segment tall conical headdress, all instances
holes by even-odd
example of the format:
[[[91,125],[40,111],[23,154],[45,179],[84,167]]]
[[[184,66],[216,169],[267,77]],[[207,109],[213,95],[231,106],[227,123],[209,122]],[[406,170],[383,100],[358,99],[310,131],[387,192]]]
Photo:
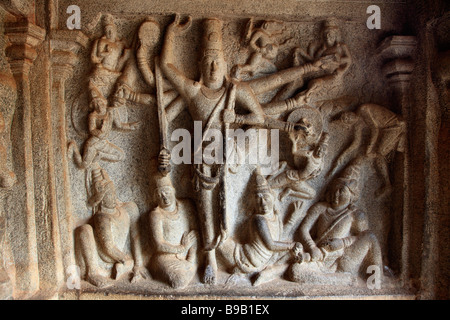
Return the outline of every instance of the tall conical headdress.
[[[360,189],[359,182],[361,168],[361,164],[360,161],[355,160],[345,168],[342,173],[335,181],[336,184],[344,185],[349,188],[349,189],[356,197],[359,196]]]
[[[165,176],[158,174],[155,180],[156,184],[156,188],[160,188],[168,186],[173,187],[172,181],[171,180],[169,176],[170,175]]]
[[[209,53],[216,53],[222,54],[223,52],[222,35],[222,31],[223,23],[221,20],[214,18],[209,18],[204,21],[203,25],[204,29],[203,42],[203,55],[207,55]]]

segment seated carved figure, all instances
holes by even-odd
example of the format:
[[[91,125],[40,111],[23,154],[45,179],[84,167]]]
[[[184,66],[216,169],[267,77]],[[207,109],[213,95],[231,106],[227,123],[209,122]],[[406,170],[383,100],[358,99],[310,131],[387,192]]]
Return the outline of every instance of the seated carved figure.
[[[161,176],[157,181],[157,187],[155,195],[157,199],[158,205],[150,214],[150,229],[156,251],[152,258],[151,265],[151,272],[154,277],[163,281],[175,288],[182,288],[189,284],[197,272],[197,247],[198,235],[195,229],[196,223],[194,206],[187,200],[181,200],[176,198],[174,189],[169,177]]]
[[[310,253],[312,262],[318,262],[321,272],[332,273],[337,271],[358,274],[362,266],[378,266],[380,271],[377,275],[381,281],[382,267],[382,254],[377,238],[370,230],[367,215],[354,205],[359,196],[359,188],[358,184],[359,170],[357,166],[351,165],[345,169],[343,175],[335,180],[328,189],[326,202],[319,202],[312,206],[301,224],[299,229],[301,241],[305,246],[305,250]],[[301,275],[293,275],[297,278]]]
[[[149,274],[142,265],[142,259],[140,251],[139,234],[137,222],[139,213],[135,202],[121,203],[117,198],[115,188],[106,171],[97,166],[92,172],[93,184],[93,191],[89,203],[94,208],[93,225],[87,224],[79,227],[76,231],[77,251],[81,263],[85,265],[86,275],[85,279],[92,284],[99,287],[105,287],[112,284],[111,280],[103,274],[106,274],[99,265],[99,257],[105,262],[114,264],[114,273],[115,279],[128,272],[133,270],[133,282],[143,278],[149,278]],[[134,259],[126,252],[126,244],[129,236],[131,236],[131,243]]]
[[[224,263],[227,268],[232,269],[233,275],[245,274],[250,275],[256,274],[257,276],[252,285],[257,285],[265,281],[271,280],[274,276],[281,275],[286,269],[286,262],[294,258],[301,259],[303,251],[300,243],[281,241],[284,226],[280,216],[274,209],[274,203],[275,199],[265,178],[258,172],[256,178],[257,185],[256,190],[256,195],[257,211],[252,215],[248,224],[249,228],[249,242],[242,244],[237,243],[230,237],[220,245],[218,249]]]

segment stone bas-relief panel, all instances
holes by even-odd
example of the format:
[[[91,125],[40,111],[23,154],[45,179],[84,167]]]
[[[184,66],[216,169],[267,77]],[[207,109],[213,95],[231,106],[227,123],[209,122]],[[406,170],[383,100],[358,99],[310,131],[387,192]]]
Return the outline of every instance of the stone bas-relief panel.
[[[392,189],[402,188],[403,181],[396,181],[390,171],[404,169],[401,161],[407,143],[406,123],[400,114],[391,111],[389,100],[383,106],[383,78],[363,51],[369,41],[351,32],[353,22],[330,17],[315,21],[285,21],[252,17],[236,18],[199,17],[179,14],[147,16],[133,19],[102,12],[90,24],[90,45],[79,53],[79,65],[67,93],[67,154],[69,161],[74,227],[74,251],[85,291],[101,289],[153,294],[174,292],[199,293],[210,287],[219,296],[226,290],[236,295],[271,295],[282,282],[294,296],[308,286],[329,285],[328,293],[337,288],[397,287],[400,274],[400,243],[392,244],[394,213],[390,202],[397,201]],[[261,156],[261,151],[270,152],[269,164]],[[239,134],[228,137],[231,129]]]

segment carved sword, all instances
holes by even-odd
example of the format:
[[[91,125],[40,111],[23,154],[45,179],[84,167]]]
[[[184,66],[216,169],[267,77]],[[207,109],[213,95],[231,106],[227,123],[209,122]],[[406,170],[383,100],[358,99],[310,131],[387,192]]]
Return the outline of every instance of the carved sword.
[[[158,159],[158,171],[165,176],[171,171],[170,160],[170,152],[168,148],[167,131],[168,126],[166,113],[164,103],[163,80],[162,74],[160,68],[159,59],[158,55],[155,59],[155,71],[156,93],[158,111],[158,115],[160,135],[160,151]]]
[[[225,132],[225,136],[223,148],[224,163],[222,175],[222,188],[221,192],[222,212],[222,231],[226,232],[228,230],[227,215],[227,205],[226,198],[227,200],[226,191],[226,180],[228,169],[228,147],[227,149],[228,139],[229,123],[224,123]],[[233,110],[235,107],[236,85],[233,83],[231,83],[230,93],[229,94],[226,107],[227,110]],[[225,238],[221,239],[221,243],[227,238],[225,233]]]

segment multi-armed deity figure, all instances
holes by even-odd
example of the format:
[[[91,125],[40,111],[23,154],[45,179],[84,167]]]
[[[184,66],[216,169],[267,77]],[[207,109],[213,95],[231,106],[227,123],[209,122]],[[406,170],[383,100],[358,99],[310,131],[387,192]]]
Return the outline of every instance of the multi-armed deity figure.
[[[174,288],[182,288],[189,284],[197,272],[197,256],[198,238],[196,213],[193,204],[188,200],[176,199],[175,190],[169,176],[161,176],[157,178],[155,195],[158,205],[150,214],[150,229],[155,251],[152,257],[151,266],[151,271],[154,278],[159,279],[167,283]]]
[[[186,102],[192,120],[202,122],[203,133],[207,133],[209,129],[217,129],[222,130],[231,124],[240,125],[251,125],[282,129],[290,131],[304,129],[304,127],[270,118],[265,115],[256,95],[273,90],[304,76],[309,73],[321,70],[333,70],[337,67],[335,63],[327,64],[321,60],[302,66],[281,71],[265,77],[245,82],[229,79],[222,46],[222,21],[214,18],[204,20],[203,49],[203,54],[201,62],[201,79],[197,81],[188,78],[176,65],[176,59],[174,52],[175,37],[186,31],[190,25],[190,17],[186,24],[180,25],[178,15],[174,22],[167,28],[161,56],[161,69],[169,81]],[[219,225],[226,231],[226,214],[222,219],[222,223],[218,221],[217,213],[224,210],[217,208],[218,200],[216,187],[225,173],[221,165],[203,163],[195,165],[194,181],[197,194],[197,205],[202,226],[203,243],[207,258],[206,269],[203,279],[204,283],[215,283],[217,270],[215,250],[218,244],[219,234]],[[246,113],[237,114],[234,109],[235,105]],[[194,146],[202,151],[205,144],[202,140],[201,146]]]
[[[306,250],[311,256],[311,260],[320,264],[320,271],[327,273],[338,272],[346,272],[357,275],[362,271],[362,266],[368,266],[373,265],[379,267],[378,278],[383,274],[382,257],[381,249],[377,238],[370,230],[367,215],[353,204],[358,200],[360,191],[359,181],[360,171],[360,162],[355,162],[346,168],[340,177],[336,178],[329,186],[326,193],[326,201],[317,203],[310,208],[299,229],[300,238]]]
[[[150,276],[143,265],[140,246],[138,219],[139,213],[137,205],[133,202],[122,203],[117,199],[115,187],[105,170],[96,165],[92,172],[92,192],[89,202],[93,209],[93,218],[92,224],[86,224],[76,229],[77,253],[81,263],[85,268],[85,280],[98,287],[105,287],[113,284],[100,265],[99,258],[107,263],[113,264],[113,278],[118,279],[124,274],[133,271],[133,282],[143,278],[147,280]],[[126,246],[128,238],[130,240],[133,257],[127,253]]]

